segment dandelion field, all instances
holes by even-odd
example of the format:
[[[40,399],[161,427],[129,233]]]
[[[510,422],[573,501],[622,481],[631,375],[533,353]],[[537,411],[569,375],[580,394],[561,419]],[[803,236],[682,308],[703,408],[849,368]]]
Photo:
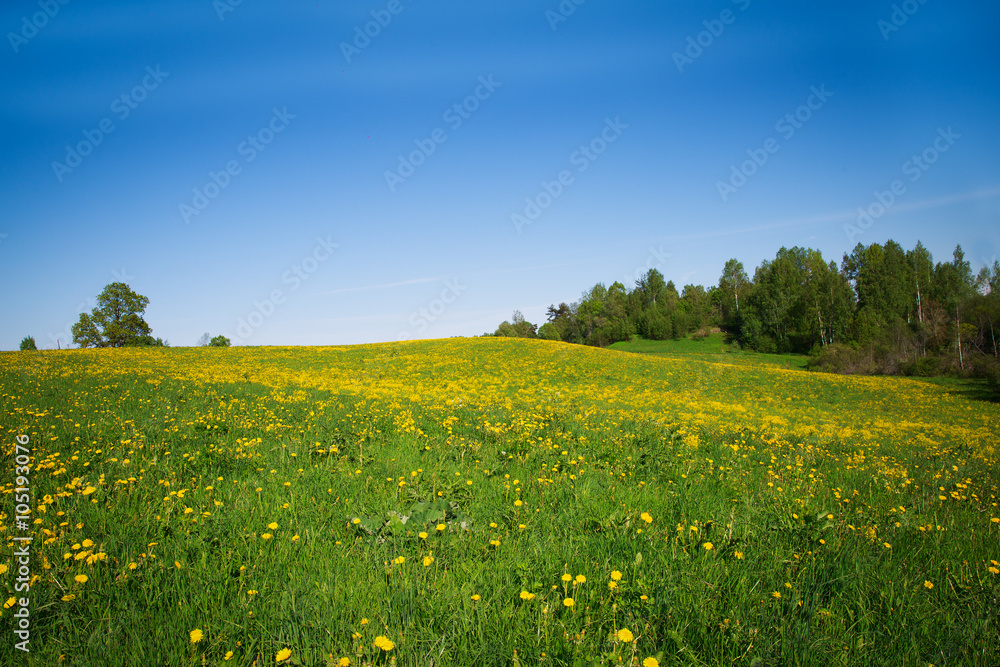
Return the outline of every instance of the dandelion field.
[[[996,469],[1000,407],[964,392],[914,380],[814,374],[773,364],[635,354],[536,340],[477,338],[324,348],[170,348],[0,353],[3,445],[0,574],[0,664],[59,665],[794,665],[1000,665],[1000,478]],[[15,436],[31,437],[31,652],[16,650],[14,540]]]

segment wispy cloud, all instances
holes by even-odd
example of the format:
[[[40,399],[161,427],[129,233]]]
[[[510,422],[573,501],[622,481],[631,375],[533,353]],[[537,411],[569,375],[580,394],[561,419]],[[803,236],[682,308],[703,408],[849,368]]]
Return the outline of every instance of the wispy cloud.
[[[418,284],[423,284],[442,280],[444,278],[438,277],[430,277],[428,278],[420,278],[397,282],[373,285],[345,288],[319,293],[322,294],[339,294],[392,288],[401,287]]]
[[[798,218],[745,228],[721,230],[696,234],[662,237],[671,240],[687,240],[723,237],[805,225],[853,220],[857,218],[858,214],[856,210]],[[937,198],[894,205],[885,215],[893,215],[902,212],[929,209],[970,201],[1000,196],[1000,185],[963,193],[958,193]]]

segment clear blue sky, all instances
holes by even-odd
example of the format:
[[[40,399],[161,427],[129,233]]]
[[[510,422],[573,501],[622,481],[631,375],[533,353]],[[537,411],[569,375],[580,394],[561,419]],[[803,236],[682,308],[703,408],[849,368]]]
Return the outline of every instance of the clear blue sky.
[[[549,303],[572,302],[596,282],[630,281],[650,266],[678,284],[714,285],[727,258],[739,258],[749,272],[783,246],[810,246],[837,262],[856,244],[894,239],[908,249],[919,239],[942,261],[960,242],[975,270],[996,258],[1000,241],[1000,6],[994,2],[925,0],[872,2],[810,3],[752,0],[700,2],[423,2],[412,0],[358,2],[233,0],[100,1],[20,0],[2,3],[0,166],[1,349],[13,349],[28,334],[51,348],[107,283],[122,279],[150,300],[145,319],[171,345],[193,345],[204,332],[252,345],[357,343],[484,333],[518,309],[539,324]],[[876,191],[894,201],[864,229],[852,230],[860,206],[879,213]]]

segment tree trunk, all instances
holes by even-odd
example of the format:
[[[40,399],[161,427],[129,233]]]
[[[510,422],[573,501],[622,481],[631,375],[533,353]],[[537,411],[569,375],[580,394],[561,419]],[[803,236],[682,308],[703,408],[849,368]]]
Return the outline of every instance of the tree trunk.
[[[826,337],[826,333],[824,329],[821,315],[821,311],[818,303],[818,301],[816,305],[817,309],[817,316],[819,325],[819,329],[821,341],[821,345],[825,347],[827,344]]]
[[[997,351],[997,346],[995,334],[994,329],[994,324],[991,318],[990,322],[991,336],[993,344],[994,350],[994,354],[995,358],[998,356]]]
[[[918,320],[923,324],[922,311],[921,299],[920,290],[919,279],[915,277],[916,286],[917,294],[918,316]]]
[[[960,328],[960,315],[958,306],[956,303],[956,333],[957,345],[959,354],[960,362],[960,368],[964,373],[964,362],[961,343]]]

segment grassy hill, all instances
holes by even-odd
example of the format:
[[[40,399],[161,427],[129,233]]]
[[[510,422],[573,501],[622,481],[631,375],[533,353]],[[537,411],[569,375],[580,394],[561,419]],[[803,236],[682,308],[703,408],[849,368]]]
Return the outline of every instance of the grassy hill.
[[[702,339],[686,338],[675,340],[655,340],[637,339],[626,342],[618,342],[610,345],[609,349],[626,352],[685,358],[734,364],[768,365],[794,369],[805,368],[808,357],[804,355],[790,354],[765,354],[739,350],[725,343],[724,334],[716,332]]]
[[[1,663],[60,664],[459,664],[991,664],[1000,658],[997,622],[1000,540],[996,436],[1000,429],[1000,406],[909,379],[835,376],[789,369],[779,360],[723,353],[718,340],[632,346],[636,354],[535,340],[476,338],[343,347],[87,350],[0,354],[5,510],[0,528],[8,537],[32,535],[31,655],[0,643]],[[0,559],[4,631],[12,634],[18,598],[13,540]],[[14,489],[29,481],[31,520],[25,527],[14,522]],[[16,435],[27,434],[32,465],[27,480],[16,481]]]

